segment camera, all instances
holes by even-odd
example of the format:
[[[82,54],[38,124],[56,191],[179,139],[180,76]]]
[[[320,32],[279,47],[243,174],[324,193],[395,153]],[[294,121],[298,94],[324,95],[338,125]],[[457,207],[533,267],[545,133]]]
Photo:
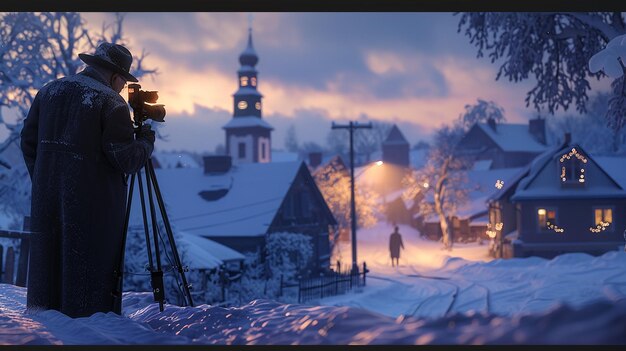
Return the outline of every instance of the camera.
[[[158,97],[158,91],[145,91],[141,90],[141,85],[132,83],[128,85],[128,101],[133,110],[134,114],[135,123],[138,124],[148,119],[151,119],[157,122],[164,122],[164,119],[166,112],[163,104],[156,104]]]

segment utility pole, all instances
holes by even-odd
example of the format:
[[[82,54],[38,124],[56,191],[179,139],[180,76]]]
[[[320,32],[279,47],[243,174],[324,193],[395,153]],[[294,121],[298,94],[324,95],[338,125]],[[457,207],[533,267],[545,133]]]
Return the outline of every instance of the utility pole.
[[[350,167],[351,201],[351,231],[352,265],[352,271],[354,272],[358,271],[356,245],[356,216],[355,193],[354,170],[354,147],[353,138],[354,130],[364,128],[369,129],[373,128],[371,122],[366,124],[360,124],[357,122],[350,121],[348,125],[338,125],[332,122],[332,129],[349,129],[350,157]]]

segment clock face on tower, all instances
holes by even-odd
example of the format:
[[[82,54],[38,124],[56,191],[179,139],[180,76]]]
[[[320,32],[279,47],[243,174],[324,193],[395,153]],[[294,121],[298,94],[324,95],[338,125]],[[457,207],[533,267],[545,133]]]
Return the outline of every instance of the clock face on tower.
[[[256,102],[255,104],[255,108],[258,110],[261,110],[261,104],[260,102]]]
[[[247,108],[247,102],[245,101],[241,101],[237,103],[239,104],[237,105],[239,109],[243,110]]]

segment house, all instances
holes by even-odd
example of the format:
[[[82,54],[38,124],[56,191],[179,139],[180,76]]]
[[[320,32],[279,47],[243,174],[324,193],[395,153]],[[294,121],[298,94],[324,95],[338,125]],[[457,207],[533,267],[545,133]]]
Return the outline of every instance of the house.
[[[521,124],[497,123],[491,118],[485,123],[475,123],[456,145],[455,150],[456,157],[468,158],[474,162],[482,161],[481,169],[493,169],[522,167],[528,164],[536,157],[547,149],[547,141],[545,127],[545,119],[538,117],[529,121],[528,125]]]
[[[258,252],[264,257],[266,237],[273,232],[302,233],[311,237],[313,248],[313,260],[302,267],[303,271],[319,272],[329,268],[330,257],[329,233],[336,226],[336,222],[306,166],[303,162],[250,163],[232,164],[230,156],[204,156],[204,168],[179,168],[154,170],[173,231],[183,232],[209,239],[241,253]],[[143,219],[139,200],[132,203],[130,226],[143,227]],[[133,188],[133,198],[139,198],[138,186]]]
[[[153,166],[155,169],[164,168],[185,168],[189,167],[200,168],[200,166],[196,160],[189,153],[183,152],[153,152],[151,156]]]
[[[490,207],[490,226],[496,230],[495,235],[501,245],[499,256],[504,257],[520,257],[537,256],[549,258],[568,252],[581,252],[597,255],[624,247],[623,233],[626,226],[626,220],[621,214],[626,211],[626,186],[622,176],[618,177],[624,171],[616,167],[610,173],[598,162],[566,134],[563,142],[547,151],[535,159],[530,166],[520,172],[509,187],[501,189],[502,193],[493,197]],[[511,226],[506,223],[513,220],[517,223]]]

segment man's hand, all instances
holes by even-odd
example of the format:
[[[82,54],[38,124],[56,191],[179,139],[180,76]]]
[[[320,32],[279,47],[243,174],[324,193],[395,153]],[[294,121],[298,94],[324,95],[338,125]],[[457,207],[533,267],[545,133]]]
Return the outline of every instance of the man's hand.
[[[147,124],[143,124],[140,129],[137,130],[137,140],[141,139],[146,141],[153,145],[155,141],[155,133],[151,128],[151,126]]]

